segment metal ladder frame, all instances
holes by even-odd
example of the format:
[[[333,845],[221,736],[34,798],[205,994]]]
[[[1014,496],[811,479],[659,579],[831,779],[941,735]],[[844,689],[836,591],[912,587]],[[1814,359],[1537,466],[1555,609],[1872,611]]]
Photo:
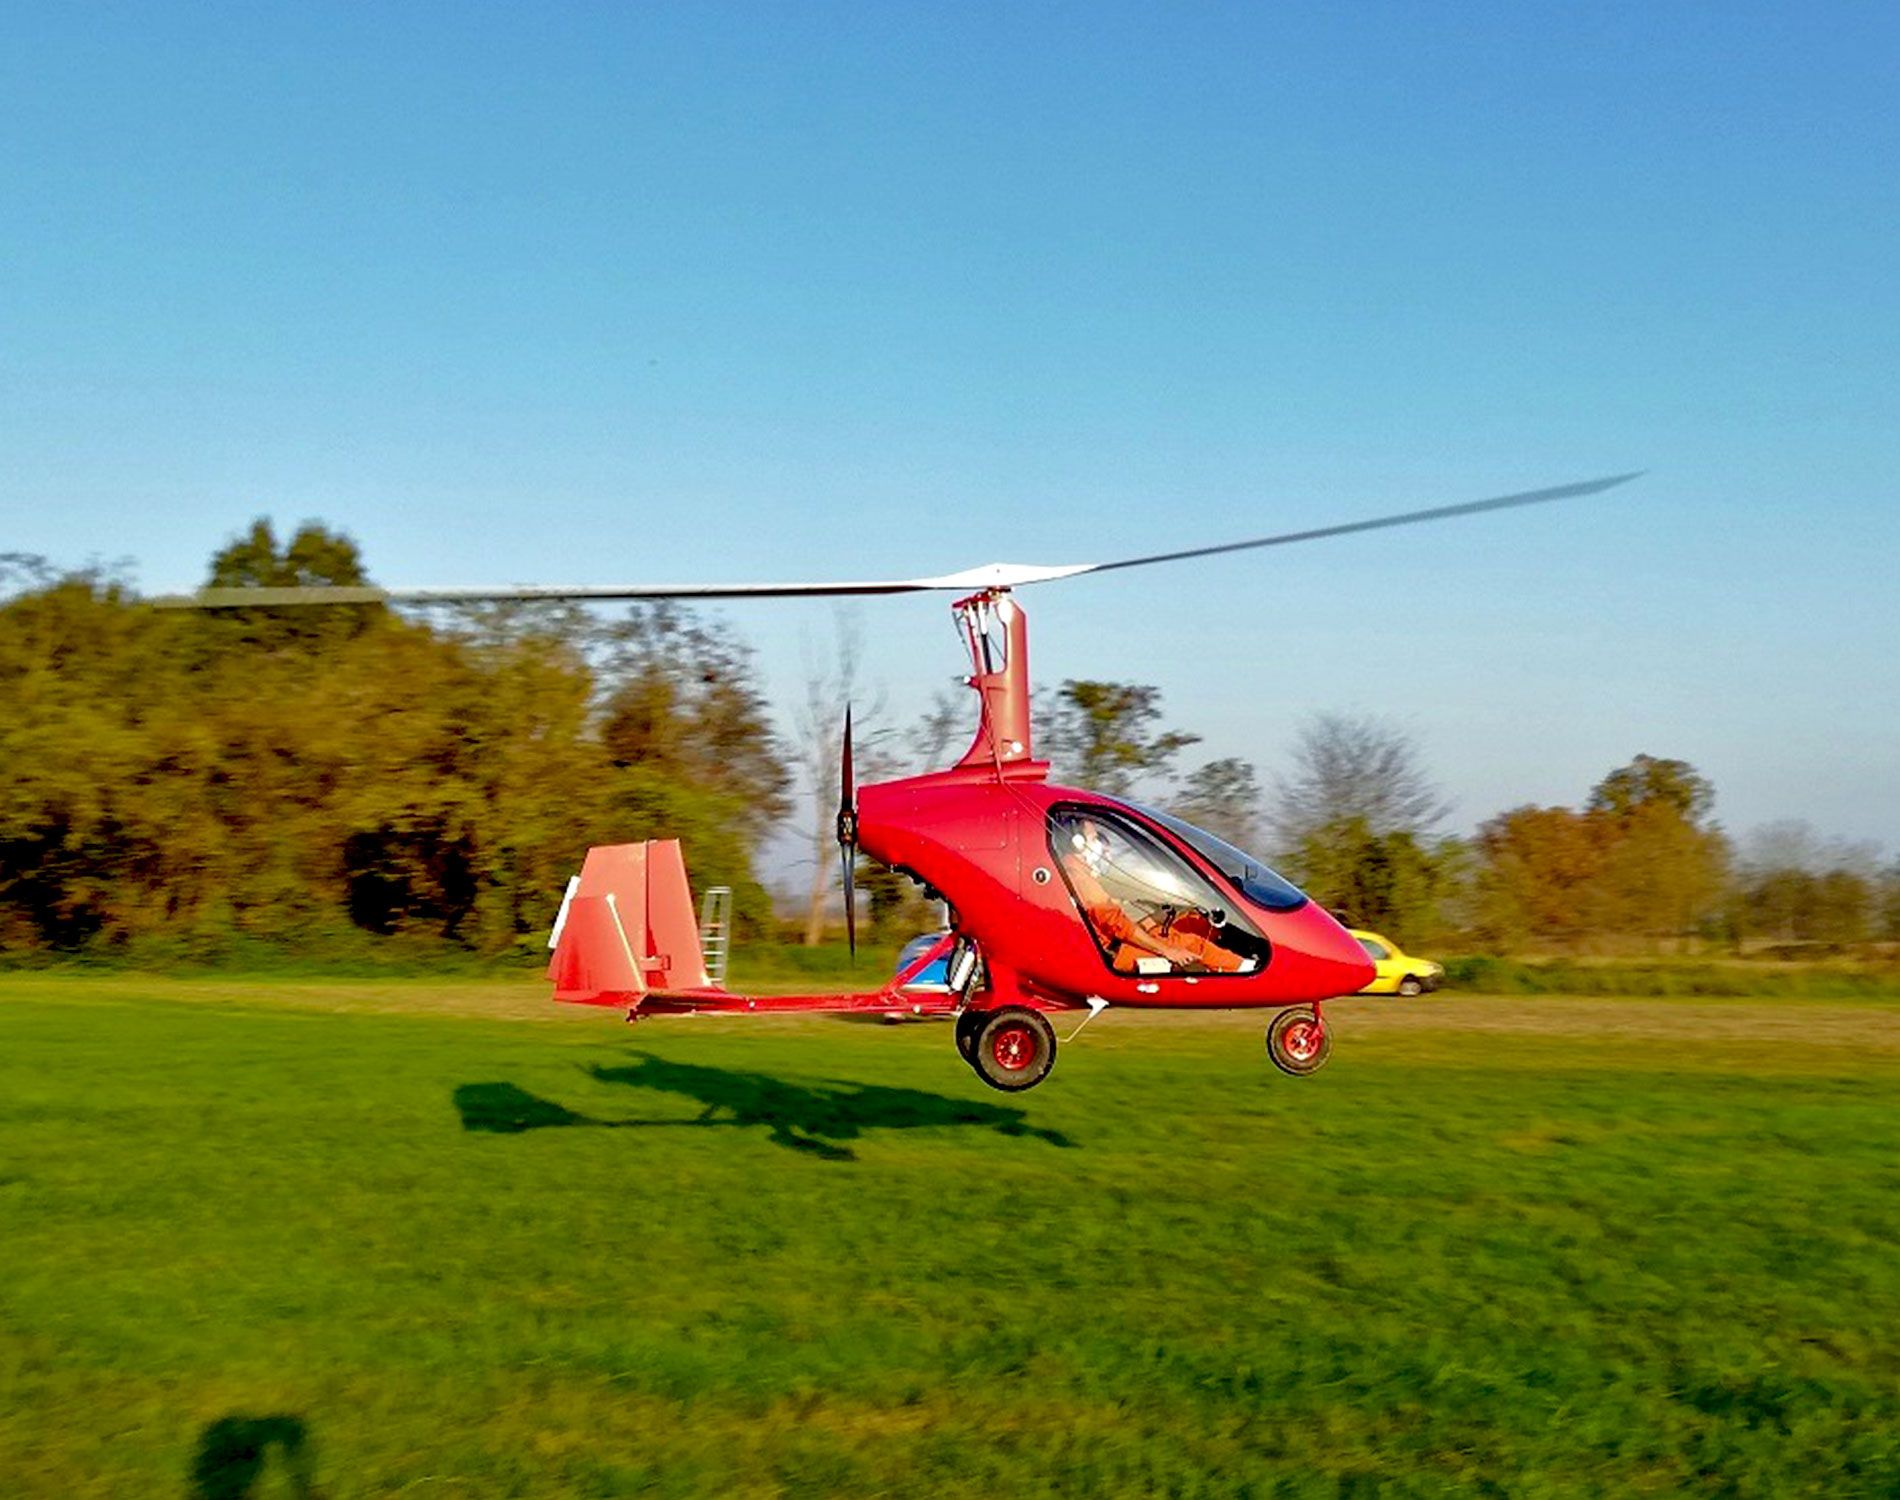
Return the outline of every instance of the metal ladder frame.
[[[730,952],[732,889],[727,886],[713,886],[706,890],[702,898],[699,922],[699,935],[707,975],[712,985],[723,985],[726,976]]]

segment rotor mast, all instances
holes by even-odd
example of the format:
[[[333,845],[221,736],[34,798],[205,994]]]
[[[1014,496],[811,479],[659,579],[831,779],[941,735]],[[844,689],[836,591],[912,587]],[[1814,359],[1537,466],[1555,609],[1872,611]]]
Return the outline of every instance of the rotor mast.
[[[965,682],[979,694],[980,714],[976,736],[956,766],[992,769],[1001,777],[1005,767],[1033,762],[1026,614],[1006,587],[993,587],[958,600],[952,608],[974,668]]]

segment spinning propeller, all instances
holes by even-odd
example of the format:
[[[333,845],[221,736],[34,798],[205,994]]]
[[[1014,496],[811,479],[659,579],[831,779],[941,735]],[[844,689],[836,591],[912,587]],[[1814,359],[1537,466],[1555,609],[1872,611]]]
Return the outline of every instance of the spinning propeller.
[[[713,599],[896,594],[940,590],[974,591],[1009,588],[1106,571],[1220,555],[1597,494],[1638,477],[1634,472],[1482,500],[1393,514],[1232,542],[1101,562],[1049,566],[995,563],[939,576],[900,580],[817,583],[522,585],[388,589],[366,587],[211,588],[192,595],[157,598],[152,603],[169,608],[246,608],[334,604],[414,604],[541,600],[570,601],[614,601],[666,598]]]
[[[841,746],[840,783],[840,800],[836,826],[841,851],[844,904],[849,952],[855,958],[855,864],[858,822],[854,768],[851,707],[847,703]]]

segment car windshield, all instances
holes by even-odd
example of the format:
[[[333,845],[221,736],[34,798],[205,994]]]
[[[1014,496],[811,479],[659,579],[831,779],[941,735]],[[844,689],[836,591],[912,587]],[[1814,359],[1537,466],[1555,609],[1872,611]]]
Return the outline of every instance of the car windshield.
[[[1300,890],[1261,861],[1208,832],[1173,816],[1140,804],[1131,804],[1141,813],[1172,832],[1234,884],[1248,900],[1270,911],[1289,911],[1304,905],[1308,899]]]

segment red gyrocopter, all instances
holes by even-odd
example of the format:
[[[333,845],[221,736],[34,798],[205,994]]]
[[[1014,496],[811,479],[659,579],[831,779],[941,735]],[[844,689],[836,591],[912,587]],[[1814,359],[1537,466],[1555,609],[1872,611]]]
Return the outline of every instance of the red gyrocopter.
[[[957,1051],[987,1085],[1011,1092],[1033,1087],[1051,1072],[1058,1046],[1050,1012],[1104,1009],[1275,1009],[1265,1040],[1271,1061],[1295,1077],[1315,1072],[1331,1054],[1322,1002],[1359,991],[1373,975],[1362,948],[1331,915],[1260,861],[1207,832],[1139,803],[1049,783],[1050,764],[1033,758],[1026,620],[1014,588],[1086,574],[1246,550],[1596,494],[1637,476],[1627,474],[1508,496],[1107,563],[1047,567],[997,564],[935,578],[862,583],[537,586],[394,590],[367,588],[222,589],[164,603],[212,608],[333,604],[867,595],[956,590],[953,612],[970,655],[980,720],[969,750],[949,769],[856,787],[849,710],[845,719],[837,832],[842,851],[847,928],[855,950],[854,861],[860,852],[911,878],[948,905],[949,930],[875,992],[748,997],[710,981],[680,845],[675,839],[592,848],[563,899],[550,942],[555,1000],[625,1008],[629,1020],[664,1014],[831,1012],[954,1015]],[[944,961],[948,984],[928,991],[910,988],[919,974]]]

